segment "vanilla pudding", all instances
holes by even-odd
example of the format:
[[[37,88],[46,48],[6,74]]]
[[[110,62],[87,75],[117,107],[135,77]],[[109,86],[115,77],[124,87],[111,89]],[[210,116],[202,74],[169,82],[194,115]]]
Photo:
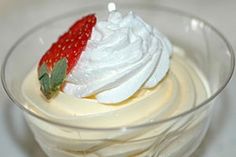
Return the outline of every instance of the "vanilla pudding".
[[[159,120],[170,117],[183,112],[192,108],[209,96],[209,92],[208,87],[201,72],[184,56],[184,51],[178,48],[174,48],[170,69],[167,75],[158,86],[151,89],[143,89],[126,101],[115,105],[106,105],[99,103],[95,100],[91,99],[79,99],[66,94],[62,92],[54,99],[49,103],[41,96],[36,73],[34,69],[27,77],[23,85],[22,90],[28,103],[30,104],[34,112],[51,120],[71,125],[96,128],[97,127],[101,128],[120,127],[139,124]],[[158,128],[141,129],[134,132],[123,132],[107,134],[106,132],[102,133],[94,133],[79,131],[68,131],[65,129],[55,126],[45,124],[31,117],[27,118],[35,132],[40,132],[47,135],[47,137],[35,137],[40,142],[44,141],[52,145],[63,149],[77,152],[78,156],[82,156],[83,152],[88,152],[96,147],[104,146],[100,149],[98,149],[90,155],[101,154],[100,156],[107,156],[103,154],[116,153],[115,151],[110,152],[113,147],[116,147],[116,142],[105,144],[100,141],[88,144],[87,142],[83,142],[83,140],[114,139],[128,142],[146,137],[152,137],[161,134],[173,124],[160,125]],[[183,132],[185,139],[184,143],[191,142],[194,137],[195,139],[198,132],[192,128],[196,128],[199,126],[207,113],[205,110],[203,113],[194,118],[194,120],[184,119],[179,120],[172,129],[172,131],[186,125],[189,127],[189,134]],[[134,145],[134,147],[127,148],[127,155],[123,154],[119,156],[128,156],[139,151],[146,149],[152,145],[153,141],[145,143],[146,145],[141,144],[142,150],[140,146]],[[178,146],[182,146],[179,142]]]
[[[28,102],[30,103],[37,113],[51,119],[73,125],[88,127],[119,127],[134,124],[140,124],[154,120],[161,119],[167,118],[190,109],[202,101],[207,97],[209,91],[206,82],[204,82],[204,78],[201,74],[191,63],[188,59],[181,56],[186,52],[176,47],[172,60],[170,70],[166,77],[158,86],[151,89],[146,89],[144,88],[127,100],[117,104],[109,105],[100,103],[94,98],[87,98],[79,99],[61,92],[57,97],[49,102],[44,99],[40,91],[40,88],[37,77],[37,71],[33,70],[27,77],[23,85],[22,90]],[[168,113],[168,115],[164,114]]]

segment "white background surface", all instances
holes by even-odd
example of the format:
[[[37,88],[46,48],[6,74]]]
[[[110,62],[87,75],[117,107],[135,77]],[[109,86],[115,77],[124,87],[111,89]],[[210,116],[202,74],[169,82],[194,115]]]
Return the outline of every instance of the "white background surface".
[[[65,1],[57,0],[0,0],[0,63],[2,63],[4,56],[17,39],[29,29],[41,22],[49,18],[79,7],[88,5],[90,3],[102,3],[105,1],[97,0],[63,0]],[[219,100],[222,103],[216,107],[216,112],[206,137],[203,143],[199,149],[192,157],[236,157],[236,98],[235,94],[236,80],[235,74],[230,83],[221,96]],[[23,119],[19,109],[9,102],[1,86],[0,87],[0,157],[45,157],[34,140]],[[236,51],[236,0],[158,0],[149,0],[148,3],[157,3],[174,8],[189,12],[202,18],[208,21],[222,32],[230,42]]]

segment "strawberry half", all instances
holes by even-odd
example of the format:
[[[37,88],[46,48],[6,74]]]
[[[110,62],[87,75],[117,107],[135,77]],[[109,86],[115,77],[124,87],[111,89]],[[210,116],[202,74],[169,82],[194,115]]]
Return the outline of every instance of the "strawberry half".
[[[38,70],[38,78],[40,82],[41,86],[41,90],[45,97],[49,99],[56,95],[62,86],[67,74],[71,71],[78,61],[83,51],[86,47],[88,41],[92,34],[92,30],[96,23],[96,18],[94,14],[91,14],[84,17],[73,24],[66,33],[59,37],[58,41],[54,43],[51,47],[42,57],[39,63]]]

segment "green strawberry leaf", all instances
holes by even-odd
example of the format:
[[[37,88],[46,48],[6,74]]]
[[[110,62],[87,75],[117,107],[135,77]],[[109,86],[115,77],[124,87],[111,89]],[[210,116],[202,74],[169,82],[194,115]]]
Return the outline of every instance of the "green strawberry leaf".
[[[48,69],[45,63],[43,64],[42,65],[39,70],[39,76],[38,77],[40,81],[42,77],[46,74],[48,74]]]
[[[52,71],[50,80],[51,82],[51,87],[53,90],[57,90],[57,88],[61,86],[64,81],[66,77],[67,64],[66,59],[67,58],[62,58],[64,59],[59,60],[55,65]]]
[[[45,74],[41,76],[40,80],[41,88],[40,88],[42,92],[46,98],[50,99],[51,95],[52,95],[51,92],[50,78],[48,74],[49,73],[43,73]]]
[[[50,75],[46,64],[41,64],[43,65],[39,68],[38,79],[39,79],[41,88],[40,88],[44,96],[48,99],[50,99],[57,95],[66,77],[67,64],[66,59],[65,57],[57,62],[52,70],[51,74]]]

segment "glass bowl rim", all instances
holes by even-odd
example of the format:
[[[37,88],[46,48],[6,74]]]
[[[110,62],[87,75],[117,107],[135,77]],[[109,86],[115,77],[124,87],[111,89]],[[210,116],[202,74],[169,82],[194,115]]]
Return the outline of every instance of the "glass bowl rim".
[[[141,128],[156,125],[177,119],[180,117],[183,117],[190,114],[206,105],[222,92],[223,90],[229,82],[232,77],[234,71],[235,65],[235,57],[233,49],[231,45],[227,40],[222,33],[218,31],[215,27],[205,20],[201,19],[201,18],[183,11],[169,7],[157,5],[142,3],[138,3],[134,4],[119,4],[119,6],[123,6],[128,7],[126,6],[136,7],[140,9],[140,5],[144,8],[154,8],[163,11],[176,14],[179,16],[185,17],[189,19],[194,19],[198,21],[201,21],[204,25],[208,27],[221,38],[226,45],[228,50],[230,54],[231,59],[230,72],[227,74],[226,81],[222,83],[220,87],[213,93],[212,93],[210,97],[206,99],[195,107],[188,110],[177,115],[168,118],[150,122],[136,125],[130,125],[119,127],[106,127],[108,128],[102,127],[100,128],[86,127],[70,125],[57,122],[50,120],[42,116],[40,116],[26,108],[25,106],[20,104],[18,101],[11,93],[6,82],[5,73],[6,66],[8,62],[7,62],[13,52],[21,42],[25,39],[30,35],[39,29],[56,21],[65,18],[67,18],[77,13],[84,11],[88,8],[92,7],[101,9],[105,5],[99,5],[97,4],[88,6],[81,8],[76,9],[68,12],[51,18],[37,25],[29,30],[25,33],[15,42],[6,55],[3,61],[1,72],[1,81],[6,94],[7,94],[8,98],[22,110],[28,113],[32,116],[41,120],[47,123],[62,127],[75,129],[95,131],[113,131],[138,129]]]

